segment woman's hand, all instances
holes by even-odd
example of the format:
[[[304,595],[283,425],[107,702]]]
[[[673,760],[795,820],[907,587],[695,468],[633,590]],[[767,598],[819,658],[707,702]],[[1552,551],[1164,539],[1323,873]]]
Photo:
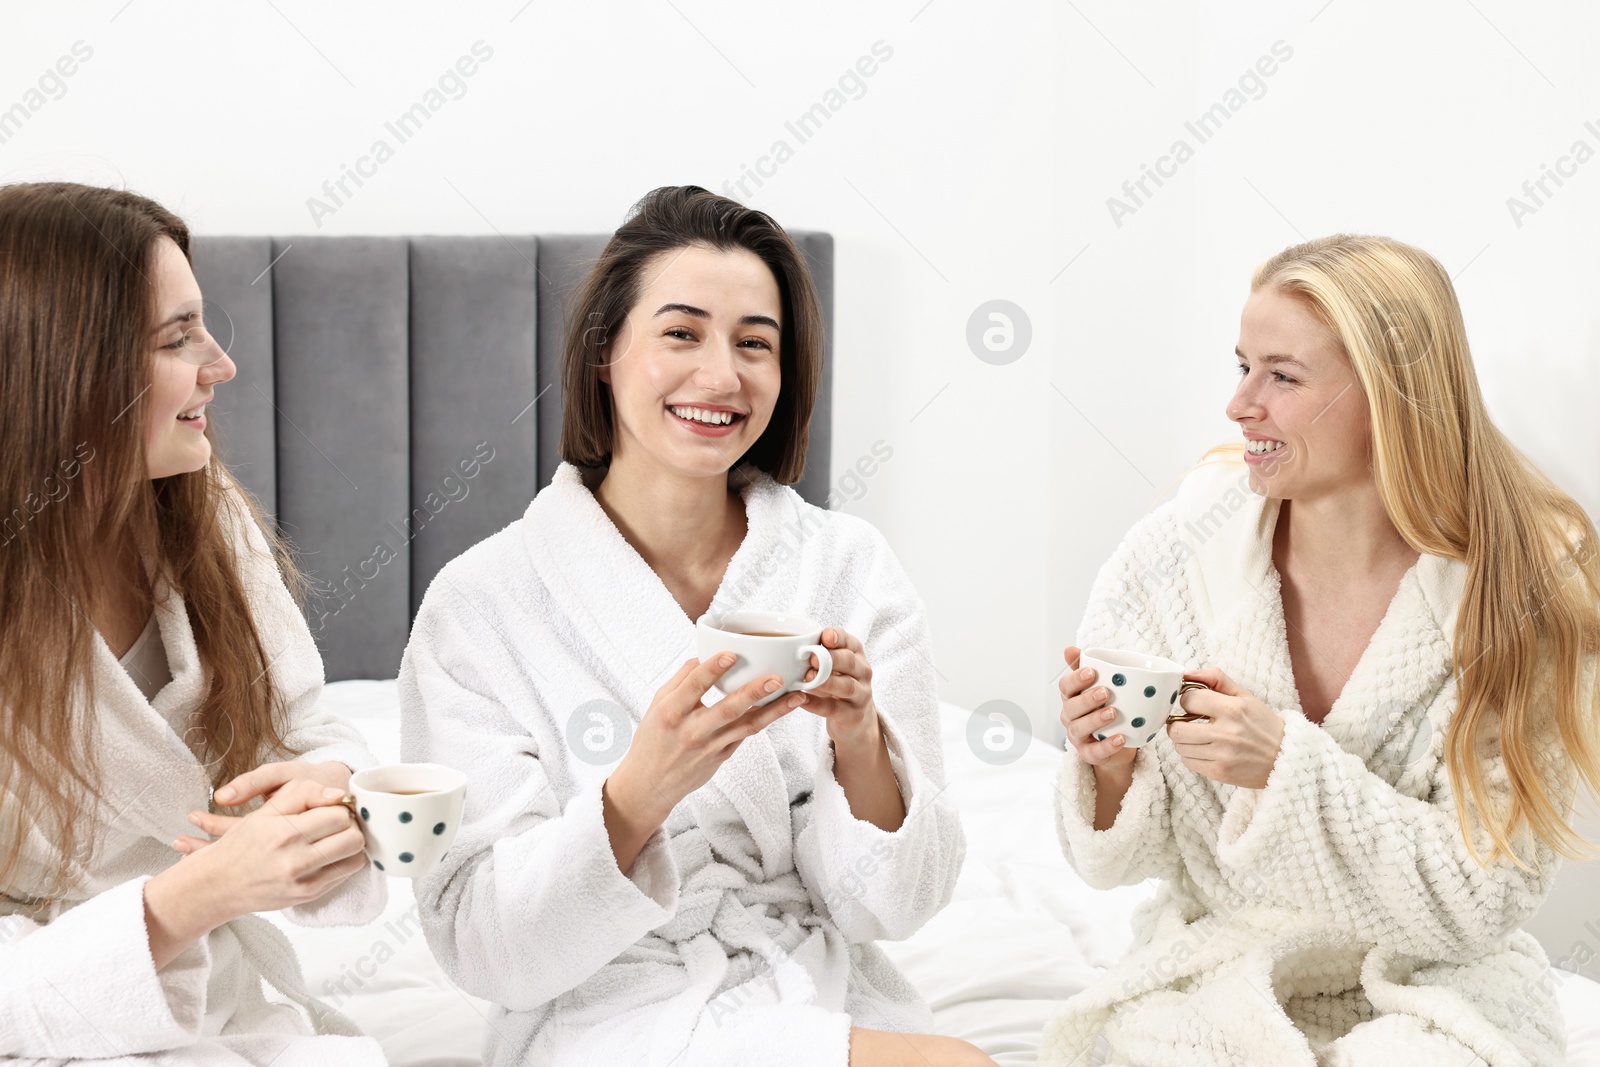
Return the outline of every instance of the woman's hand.
[[[216,790],[215,797],[218,804],[231,807],[240,806],[257,796],[270,799],[275,792],[291,781],[299,779],[318,782],[328,787],[347,791],[352,772],[347,765],[334,761],[318,763],[290,761],[267,763],[234,779]]]
[[[1062,697],[1060,720],[1066,728],[1068,741],[1080,759],[1091,766],[1126,771],[1138,756],[1138,748],[1127,749],[1123,735],[1115,734],[1102,741],[1093,740],[1093,734],[1108,725],[1116,716],[1111,707],[1111,693],[1107,687],[1094,686],[1097,672],[1092,668],[1079,668],[1080,649],[1069,645],[1064,651],[1064,658],[1071,669],[1060,678],[1059,687]]]
[[[827,682],[808,692],[807,710],[823,718],[834,753],[833,771],[854,817],[892,834],[904,824],[907,812],[904,796],[894,772],[871,687],[872,669],[860,640],[839,627],[824,628],[819,640],[832,656],[832,672]],[[821,666],[815,652],[804,680],[813,680]]]
[[[1200,681],[1212,691],[1190,690],[1180,697],[1181,707],[1210,721],[1169,722],[1166,730],[1186,768],[1218,782],[1255,789],[1264,788],[1276,760],[1285,731],[1283,720],[1270,708],[1220,670],[1210,667],[1185,675],[1185,680]]]
[[[709,708],[701,703],[703,696],[736,660],[735,653],[725,651],[703,662],[690,658],[658,692],[642,719],[623,758],[602,786],[603,817],[618,867],[627,876],[647,842],[681,800],[705,784],[744,741],[806,701],[806,694],[792,693],[759,708],[753,705],[783,684],[775,674],[760,678],[734,691]]]
[[[295,780],[277,789],[270,801],[244,817],[233,818],[195,812],[190,819],[217,839],[192,852],[182,861],[205,865],[238,916],[313,902],[367,865],[363,836],[350,809],[340,802],[344,790],[308,780]]]
[[[734,652],[723,652],[703,662],[691,658],[656,694],[619,765],[607,781],[624,787],[631,800],[643,803],[660,824],[677,803],[710,780],[718,768],[736,751],[740,743],[807,701],[807,694],[793,693],[758,709],[754,703],[781,687],[781,679],[773,674],[744,685],[709,707],[701,703],[702,698],[736,659]]]
[[[195,812],[199,826],[215,825],[224,837],[188,851],[178,863],[150,879],[145,887],[146,924],[157,971],[212,930],[233,919],[257,912],[272,911],[316,900],[366,866],[362,835],[349,809],[339,802],[343,791],[311,781],[297,780],[279,788],[270,802],[237,820]]]
[[[352,772],[348,766],[339,762],[312,763],[301,761],[270,762],[237,777],[216,790],[214,796],[218,804],[227,807],[238,807],[259,796],[269,805],[279,792],[292,781],[306,781],[339,790],[342,797],[347,791]],[[219,838],[241,819],[193,811],[189,820],[213,838]],[[183,834],[173,843],[173,847],[187,854],[195,852],[213,843],[209,840]]]
[[[827,732],[836,747],[879,741],[878,715],[871,688],[872,669],[866,658],[861,641],[841,628],[832,627],[822,630],[819,642],[829,650],[833,660],[832,674],[826,683],[807,692],[806,710],[826,720]],[[814,652],[805,679],[810,682],[818,672],[821,663]]]

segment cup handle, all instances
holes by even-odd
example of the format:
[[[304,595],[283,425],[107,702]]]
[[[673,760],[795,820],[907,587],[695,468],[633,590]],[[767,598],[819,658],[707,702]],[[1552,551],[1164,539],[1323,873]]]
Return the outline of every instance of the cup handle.
[[[797,651],[797,658],[806,659],[813,653],[817,654],[819,664],[817,676],[809,682],[802,682],[795,687],[800,691],[809,691],[815,689],[825,683],[831,676],[833,664],[831,653],[826,647],[820,644],[801,646]]]
[[[1178,705],[1179,713],[1168,716],[1167,723],[1195,721],[1196,720],[1210,721],[1208,717],[1190,713],[1182,709],[1181,697],[1184,693],[1196,689],[1210,690],[1210,687],[1199,681],[1187,680],[1182,682],[1179,692],[1180,703]]]

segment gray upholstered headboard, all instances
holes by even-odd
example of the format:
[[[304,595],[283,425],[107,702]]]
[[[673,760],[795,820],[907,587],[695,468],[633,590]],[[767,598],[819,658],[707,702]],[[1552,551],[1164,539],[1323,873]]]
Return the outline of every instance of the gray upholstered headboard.
[[[303,237],[196,237],[192,258],[211,324],[239,368],[235,379],[219,388],[213,410],[220,453],[292,540],[317,588],[309,612],[330,680],[395,676],[414,613],[433,575],[454,556],[519,517],[557,467],[561,409],[559,354],[565,304],[610,235],[553,236]],[[814,274],[829,339],[817,408],[812,416],[806,474],[795,489],[820,506],[827,497],[831,432],[832,238],[825,233],[793,233]]]

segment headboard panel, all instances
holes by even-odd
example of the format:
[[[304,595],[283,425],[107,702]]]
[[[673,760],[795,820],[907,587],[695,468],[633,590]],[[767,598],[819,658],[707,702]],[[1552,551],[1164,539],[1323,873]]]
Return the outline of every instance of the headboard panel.
[[[308,610],[330,679],[395,676],[415,610],[435,573],[454,556],[517,518],[559,465],[561,314],[609,235],[542,236],[294,237],[196,237],[194,268],[207,304],[207,317],[239,368],[236,378],[218,389],[215,421],[220,453],[291,538],[316,589]],[[821,297],[829,342],[804,477],[795,489],[820,506],[827,497],[831,435],[832,238],[822,233],[795,233]]]

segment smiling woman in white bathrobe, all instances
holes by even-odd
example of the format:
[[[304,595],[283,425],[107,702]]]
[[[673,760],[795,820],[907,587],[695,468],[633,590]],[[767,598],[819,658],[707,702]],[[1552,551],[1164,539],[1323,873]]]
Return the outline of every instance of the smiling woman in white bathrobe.
[[[8,1063],[317,1064],[383,1064],[381,1048],[307,994],[289,941],[256,912],[283,909],[310,926],[375,918],[385,901],[384,879],[367,865],[352,814],[339,801],[353,768],[372,762],[354,729],[321,712],[321,660],[283,578],[293,567],[276,552],[254,506],[213,456],[204,411],[235,367],[206,329],[183,222],[151,201],[123,191],[60,183],[0,187],[0,514],[0,705],[6,743],[0,757],[0,1058]],[[293,1005],[267,1002],[263,978]]]
[[[1069,743],[1057,792],[1058,831],[1068,858],[1090,884],[1102,888],[1160,878],[1161,892],[1135,918],[1135,948],[1046,1028],[1041,1062],[1159,1065],[1560,1065],[1565,1037],[1543,950],[1519,925],[1537,910],[1574,838],[1567,822],[1577,777],[1598,783],[1592,655],[1600,646],[1595,531],[1580,507],[1524,461],[1486,417],[1449,275],[1427,254],[1388,239],[1337,236],[1289,248],[1256,271],[1236,350],[1242,380],[1226,412],[1244,434],[1243,455],[1200,465],[1171,500],[1139,522],[1098,576],[1078,638],[1081,644],[1135,649],[1184,662],[1209,689],[1179,698],[1188,715],[1142,749],[1094,736],[1112,717],[1116,681],[1079,668],[1075,647],[1060,685]]]
[[[405,757],[459,766],[471,775],[462,829],[440,869],[417,886],[426,935],[446,970],[468,990],[496,1003],[486,1056],[492,1064],[867,1064],[992,1062],[964,1042],[929,1035],[931,1013],[874,942],[908,937],[949,900],[965,849],[958,818],[943,801],[935,684],[923,607],[881,536],[864,521],[809,505],[787,486],[800,476],[824,343],[817,299],[797,247],[767,216],[692,186],[650,193],[609,243],[570,314],[564,371],[563,465],[521,519],[446,566],[427,591],[400,672]],[[696,661],[694,620],[707,611],[775,610],[820,619],[834,672],[820,688],[753,708],[778,680],[761,679],[716,700],[706,695],[733,657]]]

